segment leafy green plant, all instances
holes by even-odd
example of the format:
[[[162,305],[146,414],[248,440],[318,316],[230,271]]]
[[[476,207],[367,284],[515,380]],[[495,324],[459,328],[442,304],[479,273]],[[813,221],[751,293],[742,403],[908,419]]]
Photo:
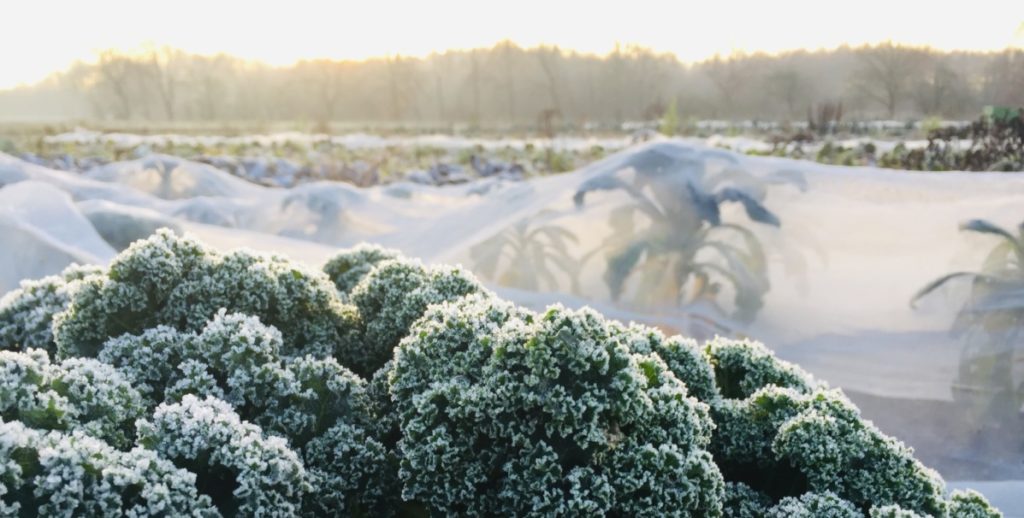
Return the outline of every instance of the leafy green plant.
[[[733,307],[728,316],[742,322],[752,321],[763,304],[763,297],[769,288],[764,250],[758,237],[747,226],[722,221],[722,206],[731,203],[741,204],[750,220],[768,226],[780,227],[780,220],[763,205],[768,182],[792,182],[803,186],[802,176],[784,172],[767,178],[758,178],[740,168],[734,155],[720,151],[691,149],[660,142],[634,155],[620,167],[590,178],[579,187],[573,200],[581,207],[589,193],[602,190],[621,191],[629,196],[631,202],[610,212],[611,235],[601,246],[607,265],[604,280],[613,299],[622,299],[629,280],[636,279],[638,286],[631,300],[647,305],[668,304],[685,305],[706,302],[717,306],[726,289],[733,291]],[[724,161],[727,167],[713,172],[707,167],[712,160]]]
[[[907,150],[899,147],[884,155],[882,166],[913,170],[943,171],[947,170],[970,171],[1000,171],[1007,172],[1024,170],[1024,114],[1016,112],[997,119],[984,117],[963,127],[936,128],[928,132],[928,145],[922,149]]]
[[[470,250],[470,256],[474,263],[474,269],[486,278],[491,279],[502,285],[534,291],[544,289],[555,291],[563,287],[555,273],[556,268],[568,281],[570,293],[578,293],[580,268],[583,261],[574,257],[569,249],[570,244],[579,244],[576,235],[556,224],[535,224],[531,220],[523,219],[501,232],[473,246]]]
[[[679,131],[680,121],[676,99],[672,99],[661,120],[659,130],[664,135],[671,136],[676,135]]]
[[[673,509],[680,516],[720,516],[723,480],[706,449],[712,428],[706,405],[686,396],[686,388],[656,354],[633,354],[624,343],[622,330],[590,310],[572,311],[556,306],[539,316],[494,298],[472,297],[431,309],[399,349],[389,378],[391,395],[400,417],[403,496],[427,502],[440,515],[576,515],[649,516],[656,510]]]
[[[999,242],[987,255],[978,271],[959,271],[942,276],[923,287],[912,299],[912,304],[950,282],[960,278],[970,281],[970,292],[952,325],[952,333],[963,338],[964,348],[961,353],[959,371],[954,387],[954,395],[980,401],[984,412],[1001,420],[1016,414],[1024,400],[1024,380],[1015,379],[1013,368],[1024,317],[1024,223],[1012,232],[986,220],[975,219],[965,222],[960,229],[998,238]]]
[[[71,286],[64,292],[22,290],[8,319],[32,323],[13,326],[11,335],[49,344],[39,320],[57,321],[57,361],[41,349],[5,342],[0,353],[0,514],[78,516],[358,516],[497,515],[716,516],[996,517],[1000,514],[975,492],[946,494],[942,479],[922,465],[902,443],[881,433],[843,396],[754,342],[718,339],[704,345],[639,325],[621,325],[587,309],[572,311],[556,305],[539,314],[499,299],[458,268],[422,265],[378,248],[344,251],[328,266],[333,278],[305,271],[288,260],[214,251],[193,240],[162,233],[129,248],[99,272],[74,271],[48,283]],[[338,345],[341,335],[327,333],[331,347],[315,346],[325,329],[323,312],[339,309],[343,294],[330,281],[352,287],[350,317],[341,320],[354,339]]]
[[[72,264],[59,274],[36,280],[23,280],[17,288],[0,297],[0,349],[24,350],[30,348],[43,348],[52,355],[56,353],[56,346],[53,341],[52,320],[55,315],[66,310],[73,290],[87,277],[101,274],[103,270],[94,266],[83,266]]]

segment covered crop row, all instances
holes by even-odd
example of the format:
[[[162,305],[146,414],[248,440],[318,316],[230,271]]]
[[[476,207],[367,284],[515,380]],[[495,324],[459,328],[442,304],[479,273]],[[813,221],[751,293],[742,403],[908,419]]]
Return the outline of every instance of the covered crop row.
[[[946,492],[940,476],[916,460],[909,449],[862,419],[846,397],[754,342],[717,339],[706,344],[604,319],[595,312],[554,306],[538,314],[499,299],[460,268],[424,266],[393,251],[364,246],[340,253],[319,273],[282,258],[241,251],[219,253],[192,239],[161,232],[124,250],[106,269],[71,268],[60,276],[27,282],[0,301],[0,515],[382,516],[503,515],[715,516],[986,517],[1000,515],[976,492]]]

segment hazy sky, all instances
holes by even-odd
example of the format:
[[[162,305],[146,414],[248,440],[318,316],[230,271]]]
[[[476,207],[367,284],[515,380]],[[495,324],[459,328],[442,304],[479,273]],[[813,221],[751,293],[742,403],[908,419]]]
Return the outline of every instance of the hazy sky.
[[[799,48],[818,48],[892,40],[947,49],[992,50],[1024,45],[1024,0],[974,0],[967,2],[924,0],[860,0],[839,2],[822,0],[713,0],[691,1],[513,0],[495,1],[473,0],[288,0],[284,1],[184,0],[10,0],[0,7],[0,88],[33,82],[78,60],[89,60],[102,48],[137,49],[147,43],[179,47],[192,52],[210,54],[221,52],[281,65],[313,57],[360,58],[390,54],[425,55],[435,50],[487,46],[506,38],[526,46],[548,43],[587,52],[606,53],[616,42],[635,43],[676,54],[687,62],[734,50],[771,52]]]

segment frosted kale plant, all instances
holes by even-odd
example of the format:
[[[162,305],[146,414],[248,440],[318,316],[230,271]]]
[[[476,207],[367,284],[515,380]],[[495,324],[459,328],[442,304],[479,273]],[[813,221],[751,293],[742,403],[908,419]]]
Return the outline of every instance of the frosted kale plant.
[[[107,339],[127,333],[137,334],[160,325],[184,331],[198,331],[221,309],[259,317],[264,324],[274,326],[282,333],[286,353],[328,355],[356,338],[360,325],[354,308],[341,303],[331,282],[322,272],[313,271],[279,256],[257,254],[242,250],[221,254],[190,238],[181,238],[168,231],[160,231],[149,239],[135,243],[115,258],[104,275],[90,276],[81,281],[67,309],[55,317],[53,328],[58,355],[94,357]]]
[[[476,296],[431,309],[397,351],[389,384],[400,419],[403,497],[426,502],[429,508],[441,514],[502,515],[545,514],[557,515],[608,514],[627,516],[654,515],[667,508],[691,516],[718,516],[725,485],[706,448],[712,429],[707,406],[687,396],[686,388],[656,354],[634,354],[599,315],[591,311],[573,312],[556,306],[539,316],[493,298]]]
[[[397,251],[369,244],[361,244],[351,249],[336,255],[325,264],[324,270],[340,292],[347,295],[378,263],[401,258],[401,254]]]
[[[861,418],[856,407],[838,390],[830,390],[797,367],[777,359],[763,345],[751,342],[717,339],[706,345],[705,353],[713,367],[721,396],[710,403],[716,428],[710,448],[727,481],[740,483],[748,501],[773,502],[784,509],[771,516],[863,516],[894,511],[937,517],[1000,516],[982,499],[972,500],[957,492],[947,499],[942,478],[915,459],[910,449]],[[734,515],[749,515],[749,510]]]
[[[0,299],[0,349],[14,349],[43,348],[52,354],[56,351],[51,328],[54,315],[66,309],[72,292],[85,277],[101,273],[102,269],[92,266],[81,266],[72,264],[60,274],[37,280],[28,280],[22,281],[19,288],[8,293]]]
[[[134,435],[134,421],[144,414],[143,398],[113,366],[89,359],[72,358],[57,364],[51,364],[45,350],[31,349],[24,353],[0,351],[0,415],[4,420],[17,421],[40,430],[75,430],[107,441],[114,446],[123,447],[130,445]]]
[[[351,300],[358,310],[364,326],[364,332],[361,342],[347,342],[338,352],[340,359],[359,373],[369,377],[387,362],[401,339],[408,334],[410,326],[421,317],[430,305],[458,299],[463,296],[484,291],[478,281],[469,273],[458,267],[426,267],[418,261],[403,259],[383,261],[368,272],[355,287],[350,295]]]
[[[230,405],[214,398],[200,399],[188,394],[180,403],[158,407],[151,418],[140,422],[140,443],[197,475],[196,485],[212,496],[222,513],[254,516],[271,509],[277,516],[298,516],[300,509],[301,496],[310,490],[304,468],[298,456],[281,437],[265,436],[259,427],[240,420]]]
[[[301,516],[550,515],[779,517],[784,516],[987,518],[1000,515],[976,492],[946,492],[940,477],[913,458],[911,450],[862,419],[846,397],[779,359],[759,343],[721,339],[702,344],[641,326],[612,323],[591,310],[573,311],[557,306],[538,314],[498,299],[460,268],[424,266],[393,251],[367,246],[341,252],[319,273],[274,255],[215,251],[192,239],[162,232],[130,246],[106,268],[70,268],[61,275],[24,283],[0,303],[0,515],[111,516]]]
[[[208,497],[200,495],[196,488],[197,474],[178,467],[152,450],[141,448],[122,451],[80,431],[65,433],[55,431],[45,432],[28,427],[19,421],[7,422],[0,421],[0,516],[216,516],[216,511]]]
[[[370,431],[373,427],[365,392],[365,382],[333,359],[309,356],[287,359],[281,356],[282,336],[276,329],[263,325],[254,317],[220,311],[200,333],[181,332],[165,327],[153,328],[139,335],[125,335],[109,340],[100,351],[99,358],[119,368],[146,397],[152,406],[160,402],[172,403],[197,396],[216,398],[224,402],[210,403],[211,408],[228,408],[242,419],[259,426],[262,431],[282,436],[297,455],[304,455],[307,472],[305,482],[314,487],[317,498],[309,501],[309,507],[327,512],[332,509],[371,510],[386,514],[381,504],[394,498],[394,479],[389,468],[395,461]]]

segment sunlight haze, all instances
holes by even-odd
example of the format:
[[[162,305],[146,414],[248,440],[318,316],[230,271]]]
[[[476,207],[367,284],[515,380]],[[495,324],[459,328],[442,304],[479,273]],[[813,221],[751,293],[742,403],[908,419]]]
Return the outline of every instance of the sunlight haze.
[[[486,47],[506,38],[526,47],[552,43],[568,50],[602,54],[612,51],[616,43],[635,44],[675,54],[683,61],[698,61],[719,53],[814,49],[885,41],[930,46],[940,49],[995,50],[1024,44],[1024,2],[976,1],[971,9],[943,8],[926,1],[888,2],[869,0],[854,5],[799,0],[783,2],[732,1],[703,4],[643,1],[608,3],[576,1],[559,2],[528,0],[510,3],[451,0],[431,2],[395,1],[362,2],[298,0],[279,5],[255,2],[183,0],[172,4],[144,1],[104,0],[95,2],[61,1],[18,2],[4,7],[6,23],[0,33],[5,65],[0,71],[0,88],[33,83],[80,60],[90,61],[102,49],[132,50],[147,45],[167,45],[202,54],[224,53],[283,66],[308,58],[359,59],[396,54],[418,56],[449,49]]]

